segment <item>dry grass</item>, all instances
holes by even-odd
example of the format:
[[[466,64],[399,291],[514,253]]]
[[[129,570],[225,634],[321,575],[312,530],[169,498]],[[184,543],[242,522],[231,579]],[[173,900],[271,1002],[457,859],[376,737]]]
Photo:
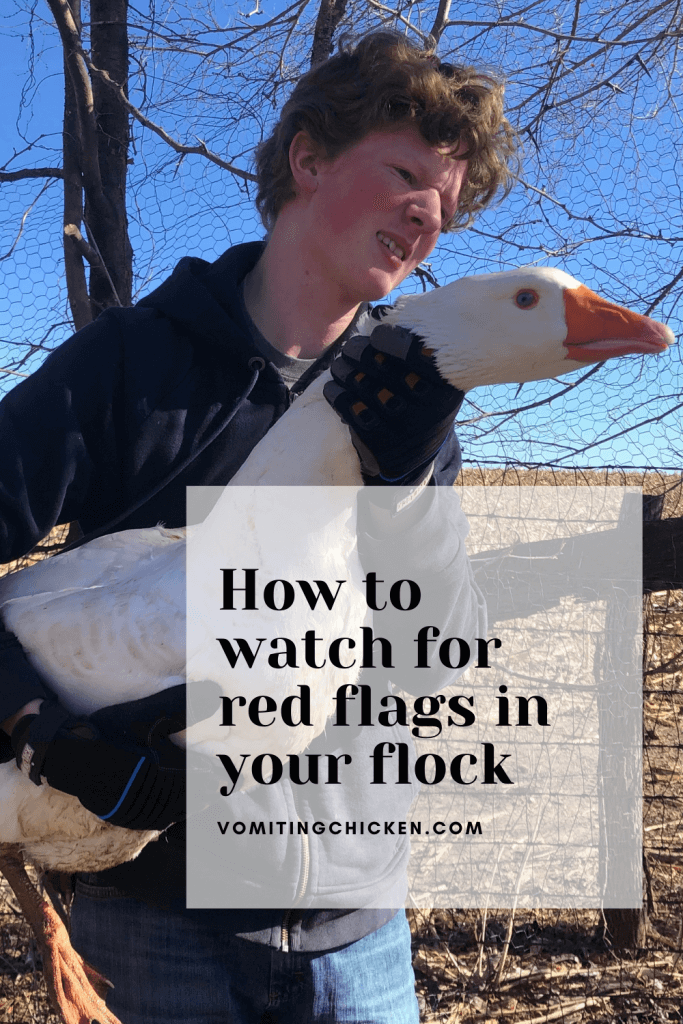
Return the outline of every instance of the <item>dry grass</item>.
[[[565,469],[561,470],[511,467],[504,469],[485,469],[474,467],[464,467],[456,483],[456,488],[460,486],[520,486],[529,487],[548,486],[575,487],[590,486],[607,486],[638,487],[647,495],[665,495],[661,518],[671,518],[683,516],[683,477],[679,474],[665,472],[594,469]]]
[[[35,942],[30,929],[19,914],[13,894],[0,875],[0,1021],[4,1024],[59,1024],[60,1018],[53,1013],[49,1002]]]
[[[683,591],[650,594],[645,600],[646,646],[644,696],[645,757],[644,762],[644,830],[648,878],[648,910],[654,930],[645,949],[632,954],[617,954],[605,940],[600,913],[583,911],[523,911],[474,911],[441,910],[409,912],[414,939],[414,960],[422,1021],[447,1024],[471,1021],[505,1024],[551,1024],[555,1021],[589,1024],[649,1024],[683,1020],[683,816],[681,733],[683,710]],[[0,1021],[16,1024],[59,1024],[50,1012],[29,931],[19,918],[6,890],[0,889]],[[481,470],[465,469],[459,482],[468,485],[543,486],[636,485],[649,494],[665,494],[663,517],[683,516],[681,477],[668,474],[594,471]],[[501,970],[501,955],[508,930],[510,934],[509,950]]]
[[[683,811],[681,737],[683,709],[683,591],[655,593],[646,598],[646,669],[644,699],[645,754],[644,761],[644,842],[648,872],[648,911],[653,930],[647,948],[630,955],[616,954],[605,940],[601,914],[587,911],[517,911],[513,919],[509,952],[500,979],[498,973],[506,933],[512,919],[509,910],[487,912],[447,910],[410,912],[414,936],[416,974],[423,1021],[456,1024],[460,1021],[537,1022],[560,1020],[588,1024],[646,1024],[683,1020]]]

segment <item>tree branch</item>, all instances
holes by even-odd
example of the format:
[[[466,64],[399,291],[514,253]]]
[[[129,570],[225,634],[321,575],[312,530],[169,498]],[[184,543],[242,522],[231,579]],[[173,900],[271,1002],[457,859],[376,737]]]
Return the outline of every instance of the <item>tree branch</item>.
[[[71,8],[67,0],[46,0],[52,13],[61,38],[65,56],[65,61],[74,89],[74,95],[78,111],[81,137],[81,167],[85,188],[92,201],[101,195],[102,187],[98,159],[97,133],[92,88],[81,43],[79,28],[73,16]]]
[[[222,159],[207,147],[203,140],[199,139],[199,146],[189,146],[179,143],[168,134],[163,127],[153,122],[129,101],[120,85],[113,81],[107,72],[94,66],[89,59],[85,57],[87,66],[92,73],[99,76],[109,87],[118,93],[120,101],[137,121],[160,137],[175,151],[182,154],[196,154],[204,157],[211,162],[245,180],[256,181],[256,176]]]
[[[446,27],[449,23],[448,18],[451,6],[451,0],[440,0],[436,16],[430,34],[434,42],[434,50],[438,47],[442,35]]]
[[[0,373],[3,373],[11,375],[18,376],[23,378],[27,378],[31,376],[29,373],[25,373],[17,371],[4,367],[0,367]]]
[[[448,20],[445,27],[474,27],[484,29],[517,28],[552,37],[555,41],[580,42],[590,43],[601,46],[605,49],[617,46],[627,47],[660,41],[666,38],[676,39],[683,37],[683,29],[679,30],[657,32],[654,36],[637,39],[623,39],[624,32],[616,39],[605,39],[598,36],[582,36],[564,33],[529,23],[523,20],[516,21],[504,18],[493,21],[488,21],[464,19]],[[667,1],[661,7],[669,6]],[[646,20],[642,17],[638,22]],[[654,12],[649,11],[648,16]],[[594,53],[590,59],[595,58]]]
[[[23,214],[20,222],[20,226],[16,235],[8,251],[0,256],[0,263],[10,257],[14,251],[23,233],[26,221],[29,215],[40,198],[50,185],[49,179],[43,186],[33,201]]]
[[[88,247],[81,235],[81,242],[94,254],[94,262],[91,262],[91,258],[87,256],[91,265],[102,271],[107,280],[116,305],[122,306],[116,287],[100,251],[93,233],[86,220],[86,227],[91,243]]]
[[[80,330],[93,319],[82,253],[74,243],[74,230],[79,234],[83,216],[83,183],[81,169],[81,150],[83,142],[80,117],[73,78],[69,70],[69,60],[67,52],[63,49],[64,105],[63,109],[62,144],[64,174],[63,191],[62,237],[65,275],[69,305],[76,330]],[[81,30],[80,0],[71,0],[71,15],[78,34]]]
[[[479,415],[466,420],[460,419],[459,423],[463,425],[473,425],[490,418],[512,417],[526,411],[550,404],[558,399],[569,393],[603,368],[604,362],[594,365],[576,381],[572,382],[553,394],[528,404],[505,410],[486,412],[478,409]],[[469,404],[475,404],[469,400]]]
[[[101,270],[105,269],[99,255],[93,247],[89,245],[76,224],[65,224],[63,230],[65,236],[72,240],[74,247],[79,254],[88,262],[91,267],[96,267]]]
[[[573,458],[589,450],[626,435],[648,424],[660,422],[668,416],[679,409],[683,409],[683,402],[679,402],[659,415],[643,420],[616,433],[608,436],[602,436],[590,443],[579,449],[573,449],[567,454],[556,458],[547,463],[548,466],[553,466],[559,463],[562,459]]]
[[[657,7],[648,9],[646,13],[629,24],[613,40],[601,41],[601,48],[589,53],[557,77],[556,83],[570,75],[575,75],[579,68],[596,60],[601,57],[614,47],[621,46],[631,47],[637,45],[642,48],[644,43],[655,43],[671,33],[664,31],[646,39],[640,40],[627,38],[639,25],[669,5],[669,0],[663,0]],[[530,104],[534,99],[545,91],[545,83],[524,98],[522,102],[508,108],[507,115],[515,112],[521,108]],[[559,38],[564,38],[561,33],[552,32],[551,34]],[[574,41],[582,41],[580,37],[574,37]],[[459,24],[454,21],[449,24]],[[587,40],[594,42],[598,40]],[[508,23],[504,23],[506,28]],[[677,36],[681,34],[677,32]]]
[[[28,168],[12,171],[0,171],[0,182],[6,182],[43,177],[64,179],[64,171],[60,168],[47,167],[43,168]]]
[[[310,66],[313,68],[328,58],[333,50],[333,38],[340,21],[344,15],[346,7],[346,0],[322,0],[314,30]]]
[[[376,0],[368,0],[370,6],[382,12],[390,15],[403,24],[419,37],[425,47],[430,44],[429,34],[423,32],[408,20],[406,17],[396,10],[385,5]]]

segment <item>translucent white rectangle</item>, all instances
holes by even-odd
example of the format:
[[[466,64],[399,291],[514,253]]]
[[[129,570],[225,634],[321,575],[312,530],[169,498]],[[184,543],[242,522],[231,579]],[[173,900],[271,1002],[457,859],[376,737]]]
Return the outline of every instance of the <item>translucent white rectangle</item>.
[[[357,488],[232,487],[225,490],[204,524],[191,530],[188,542],[188,680],[216,678],[226,695],[216,716],[189,731],[188,907],[336,908],[403,905],[407,892],[417,906],[629,907],[641,904],[641,614],[642,574],[640,492],[622,488],[464,488],[460,500],[472,528],[464,551],[465,522],[456,492],[439,488],[438,506],[400,537],[388,538],[365,508],[356,527]],[[215,488],[191,491],[188,521],[199,522],[216,500]],[[469,650],[474,665],[454,671],[451,684],[443,688],[447,664],[456,665]],[[480,633],[482,592],[488,609],[489,634]],[[381,637],[390,646],[391,668],[382,668]],[[358,558],[357,528],[362,537],[363,566]],[[429,551],[439,551],[438,565],[429,566]],[[422,791],[409,808],[420,776]],[[304,781],[317,768],[318,781]],[[282,779],[270,783],[273,767]]]

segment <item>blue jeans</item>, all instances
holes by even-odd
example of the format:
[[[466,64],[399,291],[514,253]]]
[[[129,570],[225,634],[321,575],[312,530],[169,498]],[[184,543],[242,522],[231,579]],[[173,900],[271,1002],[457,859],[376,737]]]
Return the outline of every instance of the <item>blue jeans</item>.
[[[128,898],[94,899],[77,894],[72,911],[72,936],[74,948],[116,985],[106,1003],[123,1024],[267,1024],[418,1024],[419,1018],[411,959],[409,926],[403,911],[374,933],[339,949],[310,953],[284,953],[262,945],[220,935],[215,929],[207,929],[196,916],[169,913]]]

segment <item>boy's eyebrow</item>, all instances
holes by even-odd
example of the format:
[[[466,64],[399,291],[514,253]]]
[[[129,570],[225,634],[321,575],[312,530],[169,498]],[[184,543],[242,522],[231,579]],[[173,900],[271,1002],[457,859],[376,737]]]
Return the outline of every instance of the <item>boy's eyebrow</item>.
[[[423,163],[422,158],[416,155],[403,153],[400,159],[411,165],[409,169],[414,173],[416,178],[422,183],[429,178],[430,173],[426,165]]]
[[[416,153],[407,153],[403,149],[400,156],[392,156],[391,154],[389,158],[392,163],[403,161],[410,164],[409,170],[414,174],[421,186],[430,178],[430,171],[427,166],[423,161],[423,157]],[[454,215],[457,210],[457,199],[454,210],[451,214],[444,208],[446,204],[446,198],[440,190],[439,192],[442,216],[442,223],[446,223]]]

